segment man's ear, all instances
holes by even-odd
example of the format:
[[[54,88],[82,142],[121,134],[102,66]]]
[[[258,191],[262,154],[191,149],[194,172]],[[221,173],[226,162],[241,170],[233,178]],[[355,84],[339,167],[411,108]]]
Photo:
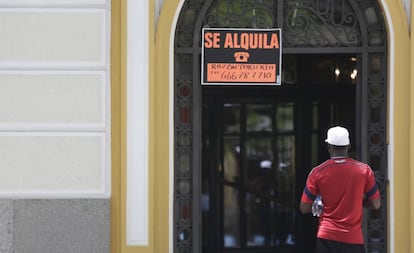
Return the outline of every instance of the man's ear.
[[[331,151],[333,149],[333,145],[332,145],[328,143],[327,142],[327,147],[328,151]]]

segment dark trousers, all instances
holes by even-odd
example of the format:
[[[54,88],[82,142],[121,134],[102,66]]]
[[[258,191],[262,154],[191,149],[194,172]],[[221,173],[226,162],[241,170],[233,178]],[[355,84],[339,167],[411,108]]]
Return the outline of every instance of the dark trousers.
[[[329,240],[318,238],[317,237],[316,246],[316,253],[365,253],[365,249],[363,244],[352,244],[340,242]]]

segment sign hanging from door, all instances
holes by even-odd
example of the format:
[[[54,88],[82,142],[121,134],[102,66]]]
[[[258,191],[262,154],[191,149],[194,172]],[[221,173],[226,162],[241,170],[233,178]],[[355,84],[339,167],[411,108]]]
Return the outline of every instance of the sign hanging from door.
[[[281,85],[281,28],[267,29],[207,28],[203,28],[202,33],[202,57],[201,83],[205,85]]]

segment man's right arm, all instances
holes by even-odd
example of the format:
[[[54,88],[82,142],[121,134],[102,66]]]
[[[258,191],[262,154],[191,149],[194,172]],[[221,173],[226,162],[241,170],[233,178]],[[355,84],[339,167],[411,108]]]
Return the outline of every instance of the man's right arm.
[[[377,210],[380,208],[381,204],[381,199],[379,190],[375,180],[375,176],[373,171],[368,165],[366,187],[367,185],[366,190],[367,190],[364,195],[363,205],[364,207],[372,209]]]

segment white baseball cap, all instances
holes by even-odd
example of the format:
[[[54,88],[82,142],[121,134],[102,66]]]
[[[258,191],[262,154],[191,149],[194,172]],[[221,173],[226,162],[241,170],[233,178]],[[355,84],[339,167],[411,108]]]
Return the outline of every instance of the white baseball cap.
[[[330,128],[327,132],[327,139],[324,141],[332,145],[339,146],[346,146],[350,144],[349,135],[348,129],[338,126]]]

